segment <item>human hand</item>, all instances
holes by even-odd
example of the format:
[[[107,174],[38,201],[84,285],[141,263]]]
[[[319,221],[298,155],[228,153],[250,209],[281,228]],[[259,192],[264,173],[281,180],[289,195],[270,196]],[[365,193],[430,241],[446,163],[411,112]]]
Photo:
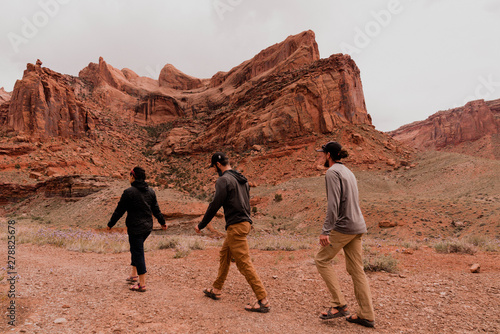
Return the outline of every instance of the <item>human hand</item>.
[[[108,226],[107,229],[108,231],[111,230],[111,227]]]
[[[165,225],[163,225],[161,226],[162,230],[167,230],[168,227],[166,223]]]
[[[320,235],[320,245],[324,247],[329,245],[330,244],[329,237],[328,235]]]
[[[194,228],[196,232],[196,233],[200,234],[201,232],[201,230],[199,229],[197,225],[194,227]]]

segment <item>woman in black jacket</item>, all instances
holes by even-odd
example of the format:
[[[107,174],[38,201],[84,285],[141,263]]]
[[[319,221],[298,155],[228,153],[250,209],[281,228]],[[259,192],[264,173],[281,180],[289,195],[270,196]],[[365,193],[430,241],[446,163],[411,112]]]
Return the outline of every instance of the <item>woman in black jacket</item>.
[[[146,269],[144,253],[144,243],[151,232],[153,227],[153,222],[152,215],[154,215],[164,230],[166,230],[167,226],[158,204],[154,190],[145,182],[146,176],[144,169],[140,167],[135,167],[130,173],[129,179],[131,186],[124,191],[116,208],[108,224],[108,231],[112,228],[123,215],[127,211],[126,223],[130,246],[132,273],[130,277],[125,280],[130,283],[136,283],[129,290],[141,292],[146,291],[146,285],[145,281]]]

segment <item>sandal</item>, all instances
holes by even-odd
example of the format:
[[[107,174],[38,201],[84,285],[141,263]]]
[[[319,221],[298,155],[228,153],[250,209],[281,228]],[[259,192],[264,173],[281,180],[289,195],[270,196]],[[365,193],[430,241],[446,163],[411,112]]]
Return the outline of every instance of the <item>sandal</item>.
[[[136,284],[129,288],[129,290],[134,291],[141,292],[145,292],[146,290],[146,286],[143,286],[139,283]]]
[[[212,288],[209,289],[205,288],[204,290],[203,288],[203,293],[208,297],[215,300],[219,300],[221,295],[220,293],[218,294],[214,293]]]
[[[265,313],[269,312],[270,308],[269,303],[268,303],[264,305],[261,300],[258,300],[257,303],[256,303],[252,305],[248,304],[245,308],[245,310],[252,312]],[[257,304],[258,302],[259,307],[257,308],[255,307]]]
[[[326,314],[322,313],[319,317],[320,317],[320,319],[326,320],[335,318],[345,316],[349,314],[349,312],[347,309],[347,305],[343,305],[345,306],[330,307],[326,312]],[[333,309],[337,310],[337,312],[333,313],[332,312]]]
[[[137,282],[138,280],[138,276],[131,276],[127,278],[126,281],[127,283],[132,284]]]
[[[350,316],[345,319],[349,322],[359,324],[366,327],[371,327],[371,328],[375,326],[375,321],[371,321],[366,319],[360,318],[356,315],[356,318],[353,318],[353,315]]]

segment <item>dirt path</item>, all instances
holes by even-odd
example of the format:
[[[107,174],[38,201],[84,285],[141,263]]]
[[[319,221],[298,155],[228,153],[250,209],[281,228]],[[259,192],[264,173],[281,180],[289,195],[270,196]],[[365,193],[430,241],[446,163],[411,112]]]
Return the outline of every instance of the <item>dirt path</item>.
[[[339,319],[323,322],[317,316],[329,304],[326,289],[318,274],[311,257],[315,250],[306,250],[291,252],[268,252],[252,250],[252,258],[268,290],[272,304],[271,312],[267,314],[253,314],[243,310],[244,304],[253,299],[250,289],[235,267],[231,268],[222,299],[217,302],[203,296],[201,289],[210,285],[216,274],[218,249],[212,248],[192,252],[187,258],[173,259],[173,250],[159,250],[146,253],[149,275],[146,293],[129,292],[124,280],[128,273],[129,253],[111,254],[79,253],[49,246],[19,245],[17,249],[17,265],[20,278],[16,285],[17,327],[6,326],[6,315],[0,326],[0,331],[8,333],[245,333],[457,333],[500,332],[500,256],[495,253],[482,253],[478,255],[438,255],[429,249],[420,249],[412,255],[396,254],[400,259],[400,275],[384,273],[369,273],[377,318],[375,329],[366,329]],[[352,312],[356,305],[349,276],[345,273],[343,257],[334,264]],[[6,310],[8,300],[6,296],[7,284],[3,279],[0,284],[2,310]],[[480,274],[467,273],[468,265],[479,261],[483,268]],[[67,321],[58,325],[54,320],[63,318]],[[6,243],[2,240],[0,247],[6,250]]]

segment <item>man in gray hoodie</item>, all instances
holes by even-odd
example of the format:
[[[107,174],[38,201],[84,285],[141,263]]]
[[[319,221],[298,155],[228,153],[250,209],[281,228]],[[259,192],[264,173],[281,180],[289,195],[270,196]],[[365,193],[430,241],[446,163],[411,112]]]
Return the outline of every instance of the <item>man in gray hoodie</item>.
[[[205,295],[215,300],[220,299],[222,288],[228,274],[232,258],[234,258],[238,269],[245,277],[257,298],[257,302],[246,306],[245,310],[253,312],[267,313],[270,309],[267,293],[261,281],[254,268],[250,257],[247,236],[251,229],[249,184],[245,176],[231,168],[229,161],[225,154],[220,151],[212,155],[210,168],[214,168],[219,177],[215,185],[215,194],[202,220],[195,228],[197,233],[207,226],[222,206],[224,209],[226,236],[220,252],[220,264],[217,278],[213,284],[213,288],[203,289]]]
[[[325,320],[348,315],[347,306],[334,270],[330,262],[342,248],[345,255],[346,268],[353,281],[355,295],[359,308],[356,314],[346,318],[347,321],[369,327],[375,327],[374,314],[370,289],[363,267],[362,252],[362,237],[367,231],[365,221],[359,206],[359,199],[357,183],[355,175],[339,161],[349,155],[338,142],[328,142],[318,151],[323,152],[325,159],[325,167],[329,167],[325,176],[328,206],[327,213],[320,237],[321,248],[315,257],[315,261],[318,271],[324,280],[332,298],[332,306],[320,315],[321,319]]]

